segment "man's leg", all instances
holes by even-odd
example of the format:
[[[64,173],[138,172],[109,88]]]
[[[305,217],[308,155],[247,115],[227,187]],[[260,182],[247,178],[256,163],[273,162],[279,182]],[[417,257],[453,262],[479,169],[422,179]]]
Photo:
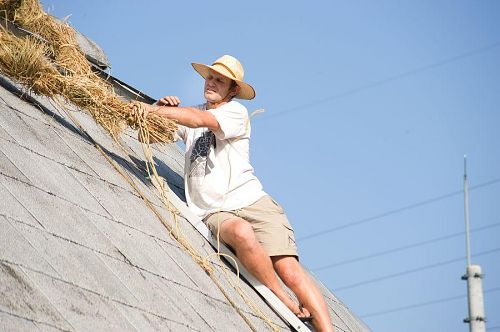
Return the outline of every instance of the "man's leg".
[[[298,305],[293,301],[283,289],[276,276],[271,259],[257,240],[250,224],[246,221],[240,218],[236,218],[226,220],[221,224],[219,230],[221,239],[235,250],[237,257],[249,272],[257,279],[271,290],[292,312],[296,313],[300,312]]]
[[[330,317],[329,312],[323,297],[319,290],[313,281],[312,281],[294,256],[273,256],[271,259],[277,273],[285,284],[294,292],[298,299],[311,314],[313,317],[313,324],[317,331],[333,331],[333,326]]]

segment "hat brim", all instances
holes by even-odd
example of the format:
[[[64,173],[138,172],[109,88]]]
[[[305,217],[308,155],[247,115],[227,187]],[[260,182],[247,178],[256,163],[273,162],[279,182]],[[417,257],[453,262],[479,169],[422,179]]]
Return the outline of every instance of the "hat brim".
[[[236,79],[227,71],[220,67],[209,66],[204,64],[196,63],[191,63],[194,69],[204,78],[206,78],[211,70],[212,70],[236,82],[236,83],[240,88],[240,92],[234,97],[236,98],[250,100],[255,98],[256,94],[254,88],[249,84],[243,81]]]

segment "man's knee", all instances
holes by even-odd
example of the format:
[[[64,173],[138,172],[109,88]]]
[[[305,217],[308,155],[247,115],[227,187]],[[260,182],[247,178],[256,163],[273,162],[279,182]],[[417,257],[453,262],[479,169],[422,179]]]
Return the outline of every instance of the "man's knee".
[[[280,276],[285,284],[290,288],[294,288],[299,285],[303,283],[304,276],[303,275],[302,271],[296,268],[289,268],[284,270]]]
[[[242,219],[232,219],[234,220],[229,220],[224,223],[221,230],[222,232],[224,241],[228,243],[232,246],[238,248],[245,248],[254,246],[256,243],[254,232],[250,224],[246,221]]]
[[[305,277],[305,273],[300,265],[297,261],[295,257],[289,256],[279,262],[275,263],[275,267],[276,271],[282,280],[289,288],[293,288],[303,283]]]

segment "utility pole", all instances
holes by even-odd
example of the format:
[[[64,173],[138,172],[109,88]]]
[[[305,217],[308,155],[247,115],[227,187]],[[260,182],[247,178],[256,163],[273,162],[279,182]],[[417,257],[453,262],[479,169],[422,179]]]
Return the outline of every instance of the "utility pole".
[[[466,233],[466,256],[467,260],[466,273],[461,279],[467,281],[468,299],[468,310],[469,316],[464,321],[464,323],[469,323],[469,332],[485,332],[485,321],[482,282],[483,277],[480,265],[471,265],[470,252],[470,237],[469,226],[468,203],[468,186],[466,162],[467,158],[464,154],[464,214]]]

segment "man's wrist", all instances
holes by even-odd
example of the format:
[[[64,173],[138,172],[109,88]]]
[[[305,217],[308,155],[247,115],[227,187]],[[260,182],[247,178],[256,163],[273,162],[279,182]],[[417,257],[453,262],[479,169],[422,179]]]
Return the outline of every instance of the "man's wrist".
[[[148,111],[150,112],[148,113],[153,113],[159,115],[160,115],[160,111],[163,107],[164,106],[151,105],[151,106]]]

